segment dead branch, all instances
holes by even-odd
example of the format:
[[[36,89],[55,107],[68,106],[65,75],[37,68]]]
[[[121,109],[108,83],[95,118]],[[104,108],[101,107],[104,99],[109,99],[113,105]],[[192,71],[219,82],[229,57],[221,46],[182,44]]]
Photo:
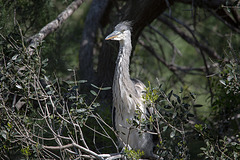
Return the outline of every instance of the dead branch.
[[[31,55],[33,54],[36,47],[40,44],[43,39],[51,33],[57,30],[69,17],[70,16],[76,11],[84,1],[85,0],[75,0],[61,13],[57,16],[57,18],[46,25],[36,34],[28,39],[27,41],[31,42],[27,48],[27,52],[30,56]]]

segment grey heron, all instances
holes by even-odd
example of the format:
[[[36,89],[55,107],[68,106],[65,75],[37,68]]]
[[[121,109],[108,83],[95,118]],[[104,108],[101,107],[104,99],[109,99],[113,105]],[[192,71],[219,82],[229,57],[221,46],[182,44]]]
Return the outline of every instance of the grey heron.
[[[130,56],[132,51],[131,36],[131,22],[125,21],[116,25],[115,30],[104,39],[107,40],[114,40],[119,41],[120,44],[118,56],[116,62],[115,72],[114,77],[112,90],[113,94],[113,106],[115,109],[115,116],[113,120],[115,124],[114,124],[116,129],[118,133],[119,145],[121,147],[129,147],[135,150],[139,150],[144,151],[144,157],[152,158],[157,157],[153,153],[153,149],[154,145],[152,135],[146,132],[140,133],[137,127],[132,125],[129,121],[132,121],[136,115],[136,111],[139,111],[141,114],[141,118],[146,118],[147,111],[147,107],[144,103],[144,101],[142,97],[146,88],[144,84],[139,80],[130,78],[129,69]]]

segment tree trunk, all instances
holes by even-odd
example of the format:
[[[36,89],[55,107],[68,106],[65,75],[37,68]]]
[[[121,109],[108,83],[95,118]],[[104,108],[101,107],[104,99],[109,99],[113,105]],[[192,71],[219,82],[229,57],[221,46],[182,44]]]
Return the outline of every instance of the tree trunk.
[[[144,27],[151,23],[151,22],[168,8],[168,5],[174,2],[169,0],[168,0],[169,4],[167,4],[166,5],[166,0],[153,0],[149,1],[143,0],[130,0],[132,1],[127,1],[124,7],[123,7],[120,12],[124,14],[123,15],[115,21],[113,26],[111,30],[112,32],[114,26],[120,22],[125,20],[132,21],[133,25],[132,37],[133,49],[134,49],[139,36]],[[111,45],[109,42],[104,41],[103,44],[98,60],[100,60],[98,62],[97,79],[98,85],[108,86],[112,86],[113,78],[115,67],[115,63],[118,51],[118,44],[114,42],[111,41]],[[107,91],[102,95],[106,98],[110,98],[113,96],[112,95],[111,91]]]
[[[93,0],[88,14],[86,18],[85,24],[80,44],[79,59],[79,71],[80,79],[87,80],[91,84],[94,80],[93,60],[93,52],[95,41],[95,40],[102,16],[108,3],[108,0]]]

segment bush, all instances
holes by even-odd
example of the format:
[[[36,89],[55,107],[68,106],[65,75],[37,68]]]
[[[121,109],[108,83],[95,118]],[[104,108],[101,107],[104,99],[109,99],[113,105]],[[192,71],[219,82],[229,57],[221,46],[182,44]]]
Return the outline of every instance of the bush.
[[[87,99],[92,99],[90,104],[85,100],[87,95],[79,94],[80,85],[86,81],[76,81],[75,70],[70,70],[73,74],[73,81],[61,81],[57,78],[53,79],[46,75],[45,67],[47,66],[48,60],[42,60],[40,55],[42,49],[40,45],[33,54],[29,56],[20,32],[15,32],[1,38],[2,50],[0,59],[1,65],[0,83],[1,87],[0,93],[0,102],[1,106],[0,111],[1,115],[0,150],[1,159],[38,158],[70,159],[82,156],[88,156],[94,154],[91,150],[93,146],[89,147],[87,143],[90,139],[87,135],[90,131],[101,136],[115,144],[114,140],[109,135],[106,128],[112,132],[112,128],[108,126],[98,114],[93,112],[100,104],[96,102],[96,98],[99,94],[101,90],[106,90],[110,88],[100,88],[96,87],[96,91],[91,91],[92,95]],[[88,124],[89,119],[96,125]],[[87,128],[88,132],[82,133]]]
[[[1,115],[0,148],[0,154],[2,159],[18,159],[22,158],[33,159],[72,159],[81,157],[86,158],[96,158],[101,159],[115,155],[103,155],[100,153],[107,153],[119,152],[118,148],[115,141],[117,135],[111,126],[110,113],[110,106],[101,106],[97,101],[97,97],[101,91],[110,89],[109,87],[105,88],[98,87],[92,84],[93,89],[87,94],[80,94],[79,90],[85,81],[82,80],[78,81],[74,69],[69,69],[73,80],[63,81],[46,74],[45,68],[49,64],[47,59],[42,60],[40,55],[43,48],[40,46],[36,48],[34,54],[29,56],[20,29],[18,29],[6,36],[1,35],[0,78],[0,111]],[[240,111],[239,82],[239,62],[236,57],[222,64],[217,75],[212,78],[212,88],[214,93],[211,117],[205,120],[196,118],[193,111],[197,107],[202,107],[202,104],[195,104],[197,97],[186,88],[182,89],[178,92],[172,91],[168,92],[164,91],[162,86],[156,87],[152,87],[150,83],[146,90],[144,98],[150,112],[147,119],[141,119],[141,112],[136,110],[136,116],[131,123],[139,128],[139,132],[148,132],[154,135],[157,142],[155,150],[156,154],[163,159],[184,159],[197,158],[192,153],[194,149],[191,145],[200,142],[201,144],[195,146],[200,154],[198,158],[213,159],[239,159],[240,144],[239,131],[239,115]],[[134,151],[130,149],[125,149],[123,155],[117,157],[125,156],[129,159],[139,159],[144,153],[141,151]],[[103,120],[102,116],[108,117]],[[151,130],[146,130],[146,126]]]

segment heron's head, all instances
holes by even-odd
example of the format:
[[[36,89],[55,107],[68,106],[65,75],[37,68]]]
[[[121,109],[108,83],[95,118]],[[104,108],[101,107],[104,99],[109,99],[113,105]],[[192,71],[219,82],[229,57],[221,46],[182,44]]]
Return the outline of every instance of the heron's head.
[[[107,40],[115,40],[120,41],[124,40],[128,38],[131,38],[131,22],[127,21],[123,21],[125,22],[122,22],[115,26],[115,30],[104,39]]]

